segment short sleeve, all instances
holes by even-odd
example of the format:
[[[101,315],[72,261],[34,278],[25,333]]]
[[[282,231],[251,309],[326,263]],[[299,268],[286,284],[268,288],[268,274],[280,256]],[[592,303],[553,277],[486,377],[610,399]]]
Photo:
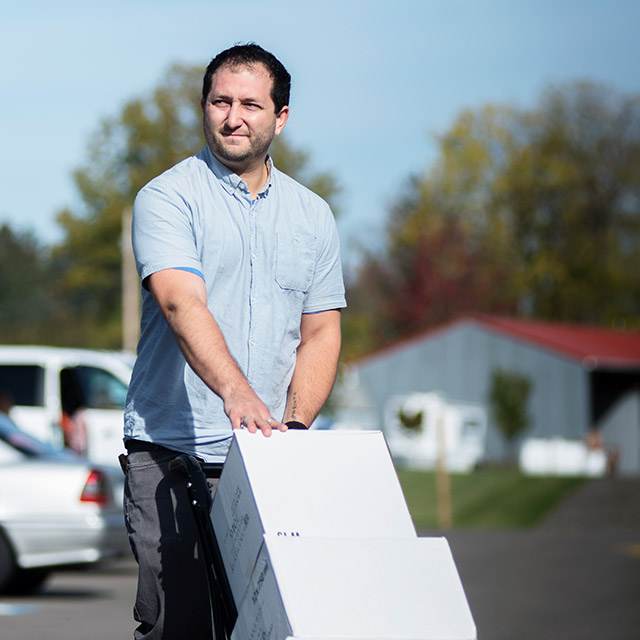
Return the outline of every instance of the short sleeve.
[[[340,251],[340,243],[334,217],[328,206],[323,201],[322,214],[320,218],[322,222],[318,229],[316,266],[312,283],[305,301],[303,313],[313,313],[346,307],[346,302]]]
[[[197,245],[193,213],[184,198],[177,193],[176,189],[165,185],[157,179],[150,183],[140,191],[134,203],[132,229],[132,243],[138,271],[142,281],[155,272],[170,268],[179,268],[202,273],[202,266]]]

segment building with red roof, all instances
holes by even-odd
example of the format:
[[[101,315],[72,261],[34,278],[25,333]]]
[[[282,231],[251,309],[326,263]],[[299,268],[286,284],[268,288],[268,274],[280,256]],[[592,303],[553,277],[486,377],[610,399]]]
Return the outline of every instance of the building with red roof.
[[[510,454],[510,445],[495,424],[489,410],[488,396],[493,374],[497,371],[513,372],[526,376],[531,383],[528,405],[529,426],[517,441],[533,438],[557,438],[583,441],[589,433],[598,432],[607,448],[620,451],[619,471],[628,474],[640,474],[640,333],[591,326],[533,321],[478,314],[468,314],[368,355],[349,365],[351,385],[357,384],[358,391],[353,397],[365,398],[371,413],[376,416],[379,428],[384,428],[385,405],[391,396],[416,392],[438,392],[459,401],[484,404],[488,411],[486,461],[502,461]]]

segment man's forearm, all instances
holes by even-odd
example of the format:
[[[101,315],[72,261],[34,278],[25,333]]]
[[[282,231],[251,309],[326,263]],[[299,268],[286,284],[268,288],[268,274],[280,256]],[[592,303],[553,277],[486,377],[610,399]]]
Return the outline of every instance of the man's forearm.
[[[224,400],[227,395],[235,390],[249,385],[237,364],[229,352],[223,336],[215,320],[207,308],[203,305],[195,303],[193,305],[167,313],[166,319],[187,362],[194,371],[205,383],[211,389]]]
[[[208,387],[222,399],[225,412],[235,430],[244,424],[251,431],[259,429],[266,435],[270,434],[272,428],[285,429],[284,425],[270,417],[270,410],[255,393],[229,351],[223,335],[215,319],[208,308],[204,284],[199,276],[178,270],[164,270],[150,276],[149,287],[174,335],[180,349],[189,365]]]
[[[340,311],[330,311],[322,313],[322,318],[311,316],[303,316],[301,331],[302,338],[297,354],[295,368],[288,392],[287,401],[283,422],[292,421],[301,422],[308,427],[314,421],[331,392],[336,376],[341,343],[340,328]]]

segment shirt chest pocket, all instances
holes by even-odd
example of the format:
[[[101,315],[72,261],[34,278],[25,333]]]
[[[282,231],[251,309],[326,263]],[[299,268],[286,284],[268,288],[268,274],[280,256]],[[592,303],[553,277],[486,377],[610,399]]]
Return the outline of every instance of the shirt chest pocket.
[[[280,232],[276,234],[275,280],[282,289],[295,291],[306,292],[312,283],[315,266],[316,244],[314,235],[292,232]]]

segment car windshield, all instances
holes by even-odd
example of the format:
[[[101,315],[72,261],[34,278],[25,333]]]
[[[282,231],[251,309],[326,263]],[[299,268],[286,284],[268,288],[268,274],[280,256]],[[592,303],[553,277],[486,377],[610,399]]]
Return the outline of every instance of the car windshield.
[[[0,412],[0,440],[2,440],[23,454],[29,457],[44,457],[69,458],[67,452],[61,451],[21,430],[15,424],[9,417]]]

